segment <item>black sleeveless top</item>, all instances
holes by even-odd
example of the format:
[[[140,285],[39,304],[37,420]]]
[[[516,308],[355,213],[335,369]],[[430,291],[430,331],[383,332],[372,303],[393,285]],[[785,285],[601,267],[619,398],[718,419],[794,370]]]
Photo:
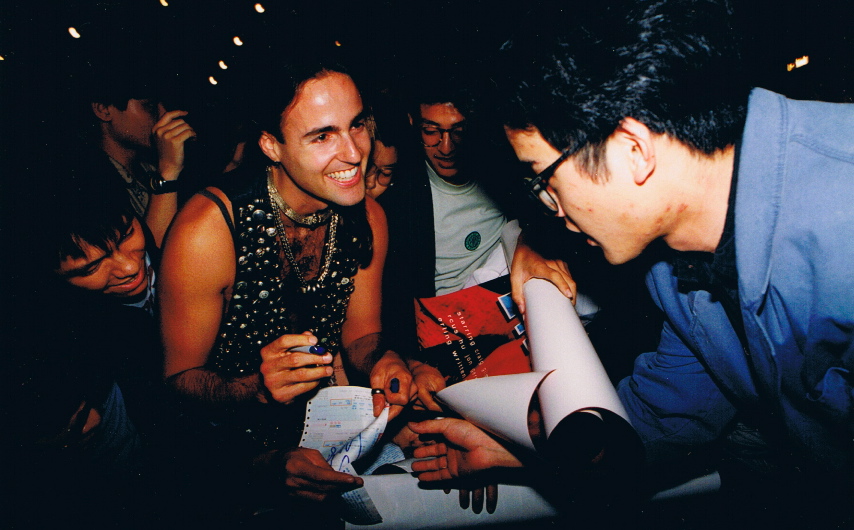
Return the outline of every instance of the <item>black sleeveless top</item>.
[[[219,188],[231,199],[234,224],[219,198],[205,190],[200,192],[219,206],[232,233],[237,263],[231,299],[218,331],[218,336],[206,366],[225,377],[241,377],[259,372],[261,361],[260,349],[282,335],[311,331],[325,348],[334,355],[341,354],[341,332],[359,264],[352,249],[364,243],[347,228],[348,224],[338,221],[336,241],[326,277],[315,289],[304,290],[292,266],[286,276],[282,278],[282,262],[277,225],[267,188],[266,177],[262,174],[250,180],[233,178]],[[258,421],[265,423],[274,416],[291,424],[297,416],[302,418],[304,405],[309,395],[285,407],[290,409],[288,414],[266,412],[267,420],[243,418],[254,424],[252,437],[268,446],[282,439],[283,430],[287,432],[287,439],[292,440],[294,426],[301,430],[301,425],[258,425]],[[263,409],[281,408],[279,404],[261,405]]]

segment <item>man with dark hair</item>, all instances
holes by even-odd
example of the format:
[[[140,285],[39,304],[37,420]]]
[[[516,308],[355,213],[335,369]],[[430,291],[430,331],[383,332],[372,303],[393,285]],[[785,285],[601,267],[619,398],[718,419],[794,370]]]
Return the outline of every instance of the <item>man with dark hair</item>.
[[[661,238],[674,252],[651,268],[647,285],[667,318],[657,351],[642,355],[617,390],[642,440],[656,479],[698,466],[686,465],[722,445],[725,458],[718,462],[726,486],[730,477],[759,477],[763,482],[741,486],[748,492],[761,491],[782,515],[795,514],[820,527],[838,516],[849,521],[854,467],[854,395],[851,373],[854,368],[854,280],[849,267],[854,255],[851,202],[854,197],[854,105],[794,101],[760,88],[750,91],[741,83],[737,37],[732,30],[733,16],[725,2],[683,0],[637,1],[580,6],[567,17],[559,17],[528,44],[513,43],[519,59],[510,75],[513,88],[505,132],[520,160],[531,165],[537,175],[529,181],[530,191],[566,222],[567,229],[585,234],[612,264],[634,259],[652,242]],[[464,450],[452,449],[455,472],[463,473],[493,465],[519,465],[499,448],[483,461],[470,428],[448,422],[414,427],[417,433],[445,431]],[[448,473],[431,463],[419,465],[432,479]],[[754,495],[734,495],[742,507],[759,502]],[[610,458],[606,451],[596,457],[598,465]]]
[[[157,247],[134,211],[123,185],[111,175],[93,173],[84,167],[72,167],[74,154],[39,163],[38,200],[63,222],[41,226],[35,238],[32,232],[16,247],[29,257],[25,272],[18,263],[12,267],[15,281],[10,283],[8,302],[10,310],[4,339],[12,382],[5,408],[8,424],[18,426],[7,434],[12,441],[10,478],[15,484],[10,520],[27,527],[66,522],[70,510],[99,526],[128,526],[144,513],[151,514],[149,494],[155,484],[145,481],[154,421],[158,423],[161,356],[153,315],[153,286]]]
[[[319,387],[352,382],[383,390],[395,416],[415,392],[406,364],[380,342],[380,291],[387,239],[384,213],[372,199],[365,199],[364,177],[370,146],[361,97],[351,77],[335,62],[306,60],[268,69],[269,78],[259,81],[256,146],[261,163],[244,162],[222,188],[208,188],[190,199],[177,216],[164,248],[160,288],[161,320],[167,382],[187,406],[188,415],[202,419],[212,435],[236,438],[244,449],[230,458],[252,460],[271,475],[273,491],[262,491],[280,502],[284,493],[319,502],[362,484],[360,478],[335,471],[316,450],[298,448],[307,401]],[[387,401],[375,394],[374,414],[379,415]],[[320,352],[307,353],[310,346],[320,346]]]
[[[415,328],[414,299],[446,294],[511,272],[501,245],[501,234],[509,218],[486,189],[485,180],[493,172],[507,169],[482,161],[474,168],[470,161],[475,155],[482,131],[472,123],[474,105],[469,79],[459,76],[444,77],[423,72],[412,84],[409,120],[420,147],[417,155],[400,163],[396,185],[383,195],[381,202],[389,218],[389,258],[384,283],[384,324],[391,332],[398,351],[415,353],[418,349]],[[564,263],[556,260],[545,260],[523,244],[519,244],[514,259],[513,275],[522,278],[539,276],[550,280],[570,298],[574,296],[575,285]],[[431,395],[445,386],[440,377],[430,377],[431,383],[419,384],[419,399],[432,410],[441,410]],[[412,361],[420,373],[423,364]]]
[[[157,90],[138,72],[125,71],[112,64],[103,71],[93,72],[88,89],[88,101],[97,123],[97,145],[124,181],[138,216],[148,224],[158,246],[162,243],[166,231],[178,208],[178,179],[184,168],[186,142],[197,134],[184,119],[188,112],[181,110],[167,110],[156,94]]]

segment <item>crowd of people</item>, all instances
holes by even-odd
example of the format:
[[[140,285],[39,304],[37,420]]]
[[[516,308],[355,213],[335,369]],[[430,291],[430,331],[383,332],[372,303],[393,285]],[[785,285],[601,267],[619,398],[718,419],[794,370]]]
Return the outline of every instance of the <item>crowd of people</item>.
[[[191,113],[169,104],[149,72],[97,61],[79,87],[80,133],[23,169],[33,183],[15,205],[14,241],[20,251],[12,270],[6,364],[12,379],[5,399],[12,527],[33,527],[75,519],[96,527],[249,526],[340,527],[339,495],[362,486],[362,478],[333,470],[318,451],[299,447],[307,401],[322,387],[350,384],[372,388],[374,416],[389,409],[388,443],[421,460],[412,466],[421,480],[460,488],[460,505],[491,512],[500,501],[501,474],[527,473],[561,509],[566,524],[660,522],[669,518],[644,504],[655,492],[716,469],[724,479],[721,493],[704,504],[695,526],[756,524],[754,517],[818,528],[854,523],[850,507],[854,477],[854,323],[850,202],[854,193],[853,105],[797,101],[744,83],[730,7],[724,0],[627,0],[554,13],[536,32],[525,26],[496,53],[493,69],[420,65],[394,85],[372,83],[334,49],[272,58],[256,73],[235,120],[222,126],[220,143],[201,138]],[[644,460],[630,461],[594,414],[573,423],[578,441],[558,463],[527,454],[445,410],[435,397],[447,380],[433,364],[416,360],[415,299],[440,295],[509,273],[517,306],[525,313],[522,285],[530,278],[545,278],[574,303],[579,291],[593,294],[601,308],[587,328],[643,446]],[[501,231],[516,218],[523,229],[510,263],[501,248]],[[674,507],[682,524],[689,506]]]

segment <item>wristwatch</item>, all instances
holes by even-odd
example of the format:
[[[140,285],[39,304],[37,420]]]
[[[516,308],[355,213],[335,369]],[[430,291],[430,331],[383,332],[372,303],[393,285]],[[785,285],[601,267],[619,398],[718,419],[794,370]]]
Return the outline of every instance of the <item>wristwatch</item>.
[[[177,180],[166,181],[160,174],[155,174],[150,181],[150,192],[156,195],[177,192],[179,187],[179,184]]]

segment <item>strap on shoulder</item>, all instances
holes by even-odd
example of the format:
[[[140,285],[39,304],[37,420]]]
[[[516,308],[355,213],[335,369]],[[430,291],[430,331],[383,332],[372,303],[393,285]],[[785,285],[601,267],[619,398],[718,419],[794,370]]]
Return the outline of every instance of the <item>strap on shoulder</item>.
[[[204,196],[209,199],[217,205],[221,212],[233,236],[235,232],[235,228],[227,207],[219,197],[206,189],[201,189],[198,193]]]

